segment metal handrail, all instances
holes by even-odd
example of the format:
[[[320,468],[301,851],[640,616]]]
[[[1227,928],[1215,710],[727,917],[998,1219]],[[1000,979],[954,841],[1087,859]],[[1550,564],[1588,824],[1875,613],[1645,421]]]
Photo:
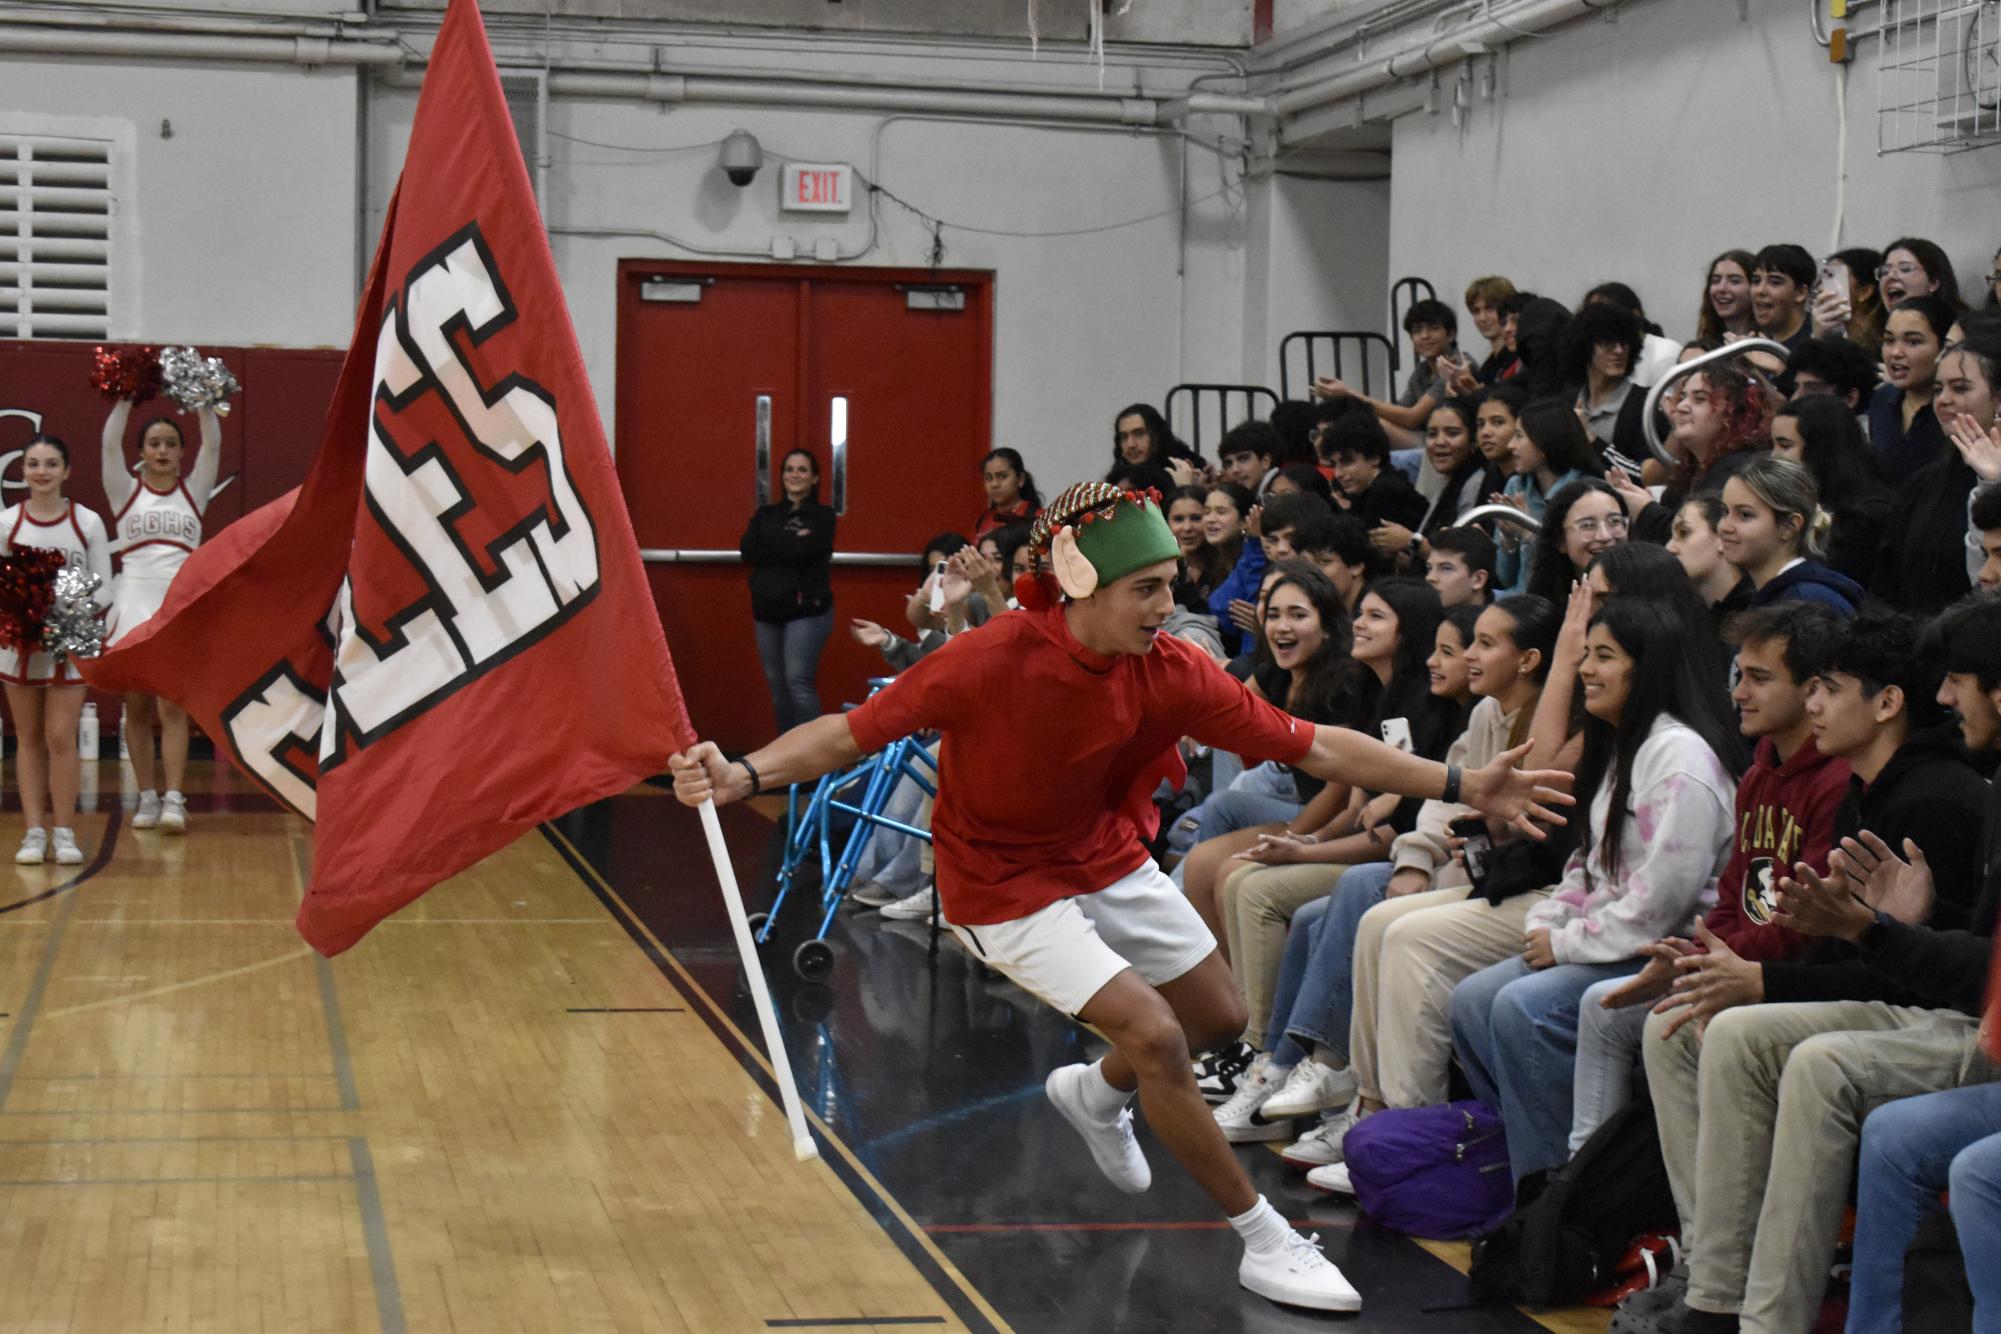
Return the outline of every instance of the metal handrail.
[[[1783,344],[1767,338],[1753,337],[1733,342],[1674,367],[1650,389],[1642,413],[1643,432],[1650,451],[1660,462],[1671,469],[1680,468],[1681,462],[1666,449],[1665,441],[1657,435],[1655,421],[1659,402],[1668,386],[1709,365],[1751,351],[1774,352],[1782,361],[1790,356],[1789,349]]]
[[[1522,529],[1532,537],[1540,533],[1540,520],[1508,504],[1500,503],[1490,503],[1476,506],[1460,515],[1455,521],[1454,526],[1464,526],[1487,519],[1494,519]]]
[[[739,551],[724,549],[685,549],[640,549],[641,559],[647,563],[706,564],[743,564]],[[917,567],[922,565],[922,556],[903,553],[873,552],[835,552],[831,558],[832,565],[844,567]]]

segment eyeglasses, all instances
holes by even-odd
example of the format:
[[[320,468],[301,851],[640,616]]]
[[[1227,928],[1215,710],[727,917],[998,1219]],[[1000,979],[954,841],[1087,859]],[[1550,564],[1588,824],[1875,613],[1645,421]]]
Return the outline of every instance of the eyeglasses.
[[[1594,537],[1602,531],[1608,534],[1622,534],[1628,531],[1629,521],[1626,516],[1614,514],[1603,518],[1591,517],[1567,523],[1565,529],[1587,538]]]
[[[1894,275],[1907,278],[1914,276],[1922,272],[1922,267],[1915,263],[1902,263],[1894,266],[1888,265],[1879,266],[1875,271],[1875,275],[1879,280]]]
[[[1985,277],[1985,281],[1989,286],[2001,285],[2001,272],[1989,272]]]

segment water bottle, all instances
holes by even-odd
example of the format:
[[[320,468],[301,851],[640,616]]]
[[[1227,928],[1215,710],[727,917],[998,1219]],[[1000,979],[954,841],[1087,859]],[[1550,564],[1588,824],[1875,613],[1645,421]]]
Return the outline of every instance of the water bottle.
[[[79,722],[78,743],[77,747],[79,759],[88,763],[99,760],[100,734],[97,706],[93,703],[84,703]]]

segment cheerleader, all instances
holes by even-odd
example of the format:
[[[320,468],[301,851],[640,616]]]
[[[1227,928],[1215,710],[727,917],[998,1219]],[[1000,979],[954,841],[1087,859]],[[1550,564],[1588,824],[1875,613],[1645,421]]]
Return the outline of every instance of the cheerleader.
[[[120,399],[107,418],[102,437],[102,481],[113,512],[114,548],[121,564],[105,641],[113,646],[159,609],[178,569],[202,538],[203,515],[214,489],[220,457],[219,421],[212,409],[200,408],[201,441],[191,475],[183,477],[184,440],[179,426],[167,416],[154,417],[143,429],[137,476],[124,460],[124,436],[131,403]],[[185,710],[168,700],[131,692],[124,697],[124,725],[139,796],[133,827],[182,834],[187,822],[183,792],[190,728]],[[164,796],[156,786],[154,724],[158,721],[160,769],[164,769]]]
[[[16,730],[21,793],[28,829],[15,859],[18,864],[43,864],[52,850],[57,864],[78,865],[85,860],[75,840],[73,825],[80,775],[76,744],[85,687],[74,663],[38,649],[25,656],[10,647],[0,647],[0,677]],[[29,497],[0,514],[0,556],[31,548],[60,552],[68,564],[99,576],[95,597],[102,612],[111,581],[110,548],[101,518],[68,500],[62,491],[69,474],[69,447],[52,435],[36,434],[22,456]]]

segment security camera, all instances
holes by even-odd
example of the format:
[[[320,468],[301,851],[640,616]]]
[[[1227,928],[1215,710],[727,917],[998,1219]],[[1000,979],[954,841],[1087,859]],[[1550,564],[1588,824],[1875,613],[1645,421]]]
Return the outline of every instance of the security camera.
[[[719,163],[731,183],[741,188],[750,184],[762,166],[763,156],[761,145],[755,136],[746,131],[738,130],[728,135],[720,146]]]

